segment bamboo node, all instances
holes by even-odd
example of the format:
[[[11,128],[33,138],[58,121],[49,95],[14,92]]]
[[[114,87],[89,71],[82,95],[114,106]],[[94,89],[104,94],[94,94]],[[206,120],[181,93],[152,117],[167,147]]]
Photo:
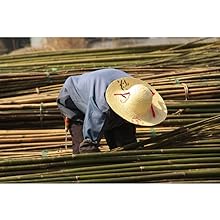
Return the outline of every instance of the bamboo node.
[[[141,173],[143,170],[144,172],[144,167],[142,166],[140,166]]]
[[[76,181],[79,182],[79,176],[75,176]]]
[[[175,82],[176,84],[180,84],[180,83],[179,79],[175,78]]]
[[[37,94],[40,94],[40,91],[38,87],[36,87],[36,90]]]
[[[50,73],[48,72],[46,72],[46,76],[49,82],[51,81]]]
[[[189,98],[189,91],[188,87],[186,83],[180,83],[183,85],[185,93],[185,100],[188,100]]]
[[[181,109],[177,110],[174,114],[173,112],[173,115],[180,115],[184,110],[185,109]]]
[[[41,152],[42,158],[47,158],[48,156],[48,150],[42,150]]]
[[[187,101],[189,98],[189,89],[186,83],[182,83],[180,84],[184,87],[185,95],[185,100]],[[180,109],[178,110],[174,113],[172,114],[176,115],[180,115],[184,110],[185,109]]]
[[[172,161],[168,159],[168,161],[167,159],[168,164],[172,164]]]
[[[72,153],[72,158],[75,158],[76,156],[76,154]]]
[[[40,112],[40,121],[42,127],[43,117],[43,102],[41,102],[40,107],[39,114]]]
[[[157,136],[156,132],[154,128],[149,129],[151,130],[151,137],[156,137]]]

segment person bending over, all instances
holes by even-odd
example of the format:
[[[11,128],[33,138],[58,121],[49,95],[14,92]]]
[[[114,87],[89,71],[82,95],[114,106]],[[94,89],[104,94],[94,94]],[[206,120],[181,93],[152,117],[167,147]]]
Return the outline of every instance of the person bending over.
[[[74,155],[80,153],[99,152],[99,143],[102,137],[104,136],[110,149],[132,143],[136,142],[136,125],[145,126],[153,126],[164,121],[167,115],[167,108],[162,98],[156,90],[146,82],[131,76],[127,73],[118,69],[107,68],[85,73],[78,76],[71,76],[67,78],[57,98],[57,104],[60,111],[64,118],[66,130],[69,130],[72,138],[73,151]]]

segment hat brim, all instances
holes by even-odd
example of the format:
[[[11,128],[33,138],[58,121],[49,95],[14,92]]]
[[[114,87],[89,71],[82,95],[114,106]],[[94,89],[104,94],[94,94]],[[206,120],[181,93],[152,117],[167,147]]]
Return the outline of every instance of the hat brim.
[[[155,89],[146,82],[142,80],[131,77],[125,77],[115,80],[108,86],[105,94],[106,100],[109,105],[114,112],[127,121],[137,125],[146,126],[153,126],[158,124],[165,120],[167,116],[167,108],[163,99]],[[147,109],[146,110],[143,115],[136,115],[135,112],[130,111],[126,107],[126,103],[122,103],[120,100],[120,96],[119,96],[113,94],[119,94],[123,92],[126,93],[127,90],[134,85],[138,85],[136,84],[142,84],[148,88],[150,89],[153,94],[152,99],[152,107]]]

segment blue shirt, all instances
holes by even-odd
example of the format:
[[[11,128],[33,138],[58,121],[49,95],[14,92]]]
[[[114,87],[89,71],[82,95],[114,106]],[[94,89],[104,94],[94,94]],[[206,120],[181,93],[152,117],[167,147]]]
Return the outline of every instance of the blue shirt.
[[[107,120],[109,114],[110,108],[106,101],[105,96],[105,92],[109,84],[113,81],[120,78],[125,77],[130,77],[130,75],[120,70],[114,69],[108,68],[110,69],[104,69],[98,70],[91,72],[85,73],[79,76],[71,76],[67,78],[61,90],[57,100],[58,106],[63,115],[71,119],[74,115],[74,111],[70,107],[66,106],[65,101],[69,96],[77,108],[84,114],[83,131],[83,135],[84,139],[89,139],[95,142],[99,142],[101,138],[103,130],[109,127],[108,123],[111,123],[112,128],[113,126],[119,124],[124,119],[117,117],[113,117],[109,120]]]

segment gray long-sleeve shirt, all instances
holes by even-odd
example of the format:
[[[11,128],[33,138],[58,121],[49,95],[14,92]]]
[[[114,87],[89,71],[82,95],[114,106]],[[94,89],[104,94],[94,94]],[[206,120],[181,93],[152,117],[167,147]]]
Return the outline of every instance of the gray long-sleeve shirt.
[[[58,97],[57,102],[59,108],[63,115],[71,119],[73,118],[74,112],[70,107],[65,104],[66,99],[70,97],[73,102],[79,111],[80,110],[84,114],[83,133],[84,139],[89,139],[95,142],[99,142],[100,140],[104,125],[108,128],[108,124],[106,122],[110,108],[106,101],[105,96],[105,92],[109,84],[116,79],[124,77],[128,77],[131,76],[121,70],[113,69],[104,69],[98,70],[91,72],[85,73],[79,76],[72,76],[68,77],[63,86]],[[108,120],[113,126],[121,123],[122,119],[121,120],[117,117],[113,117]]]

